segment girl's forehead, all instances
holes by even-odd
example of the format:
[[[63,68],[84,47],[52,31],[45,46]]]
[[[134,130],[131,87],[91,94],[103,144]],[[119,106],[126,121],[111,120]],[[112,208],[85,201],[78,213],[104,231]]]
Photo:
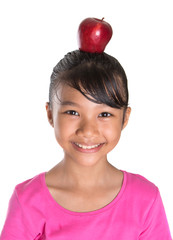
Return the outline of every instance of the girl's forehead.
[[[68,105],[79,107],[86,108],[95,108],[105,104],[99,104],[94,102],[90,100],[79,91],[69,86],[67,87],[66,87],[62,90],[60,95],[59,98],[59,103],[61,106]],[[91,100],[91,98],[93,97],[89,96]]]
[[[94,104],[94,103],[87,99],[81,92],[74,88],[66,84],[62,85],[62,83],[58,88],[57,92],[54,95],[54,106],[57,105],[59,106],[72,105],[80,106],[90,104]]]
[[[76,95],[76,94],[80,93],[79,91],[70,86],[65,84],[66,85],[60,85],[58,88],[57,92],[58,98],[62,99],[66,98],[75,97]]]
[[[55,101],[58,108],[60,107],[67,106],[73,106],[78,107],[81,109],[85,109],[85,111],[89,110],[90,109],[94,110],[103,108],[109,110],[117,111],[120,112],[120,109],[113,108],[103,103],[96,103],[90,100],[79,91],[74,88],[67,85],[65,85],[60,87],[59,89],[56,97],[56,101]],[[91,100],[91,98],[93,97],[89,96]]]
[[[60,85],[57,91],[56,96],[60,101],[64,101],[70,99],[86,98],[87,99],[80,91],[66,84],[62,85]],[[87,91],[82,90],[85,92]]]

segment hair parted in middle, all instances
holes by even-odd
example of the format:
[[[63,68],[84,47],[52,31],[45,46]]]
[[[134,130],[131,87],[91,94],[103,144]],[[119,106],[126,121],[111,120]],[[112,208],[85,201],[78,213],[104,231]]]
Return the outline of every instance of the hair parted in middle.
[[[105,104],[111,107],[120,109],[128,107],[128,87],[127,78],[124,70],[118,60],[111,56],[105,53],[91,53],[85,52],[77,50],[70,52],[62,59],[58,63],[54,68],[51,77],[49,92],[49,103],[52,107],[52,102],[54,95],[57,95],[57,91],[59,86],[65,85],[65,84],[79,91],[88,99],[93,102],[100,104]]]

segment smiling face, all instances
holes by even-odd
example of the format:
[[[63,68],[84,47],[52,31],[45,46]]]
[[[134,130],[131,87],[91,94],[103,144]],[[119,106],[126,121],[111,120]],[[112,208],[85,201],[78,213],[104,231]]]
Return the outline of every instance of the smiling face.
[[[78,91],[70,86],[64,85],[63,87],[61,86],[58,91],[58,100],[55,95],[52,107],[51,109],[48,104],[46,106],[49,123],[54,127],[55,135],[57,141],[64,151],[64,160],[69,161],[74,161],[78,164],[85,166],[90,166],[107,160],[107,155],[117,144],[120,138],[121,132],[122,130],[127,124],[130,113],[130,108],[127,109],[124,116],[124,109],[118,109],[107,106],[109,105],[95,103],[89,100]],[[123,115],[124,117],[124,123],[123,122]]]

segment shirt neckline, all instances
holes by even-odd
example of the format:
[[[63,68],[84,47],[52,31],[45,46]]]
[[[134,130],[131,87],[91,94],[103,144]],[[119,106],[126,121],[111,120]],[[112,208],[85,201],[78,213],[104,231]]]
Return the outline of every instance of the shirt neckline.
[[[119,192],[116,196],[110,203],[103,207],[99,209],[93,211],[83,212],[77,212],[69,210],[63,207],[57,202],[55,200],[51,194],[46,184],[46,182],[45,178],[46,172],[41,173],[40,175],[41,181],[45,195],[47,199],[53,206],[53,207],[58,209],[62,211],[67,214],[79,216],[83,216],[94,215],[99,214],[108,210],[111,208],[118,202],[122,195],[126,187],[127,177],[127,172],[122,170],[121,170],[123,173],[123,182],[121,188]]]

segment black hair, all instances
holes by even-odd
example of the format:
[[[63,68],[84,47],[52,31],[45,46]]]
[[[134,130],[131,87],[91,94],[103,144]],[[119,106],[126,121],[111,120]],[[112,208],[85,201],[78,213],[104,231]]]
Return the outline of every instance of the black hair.
[[[111,107],[120,109],[123,108],[127,109],[128,103],[128,93],[127,78],[124,70],[118,60],[111,56],[105,53],[89,53],[78,50],[67,53],[64,58],[60,60],[58,64],[53,68],[53,72],[51,76],[51,81],[49,91],[49,101],[50,107],[52,104],[52,99],[55,93],[56,95],[59,84],[66,84],[71,87],[79,91],[87,98],[91,101],[99,104],[103,103]]]

